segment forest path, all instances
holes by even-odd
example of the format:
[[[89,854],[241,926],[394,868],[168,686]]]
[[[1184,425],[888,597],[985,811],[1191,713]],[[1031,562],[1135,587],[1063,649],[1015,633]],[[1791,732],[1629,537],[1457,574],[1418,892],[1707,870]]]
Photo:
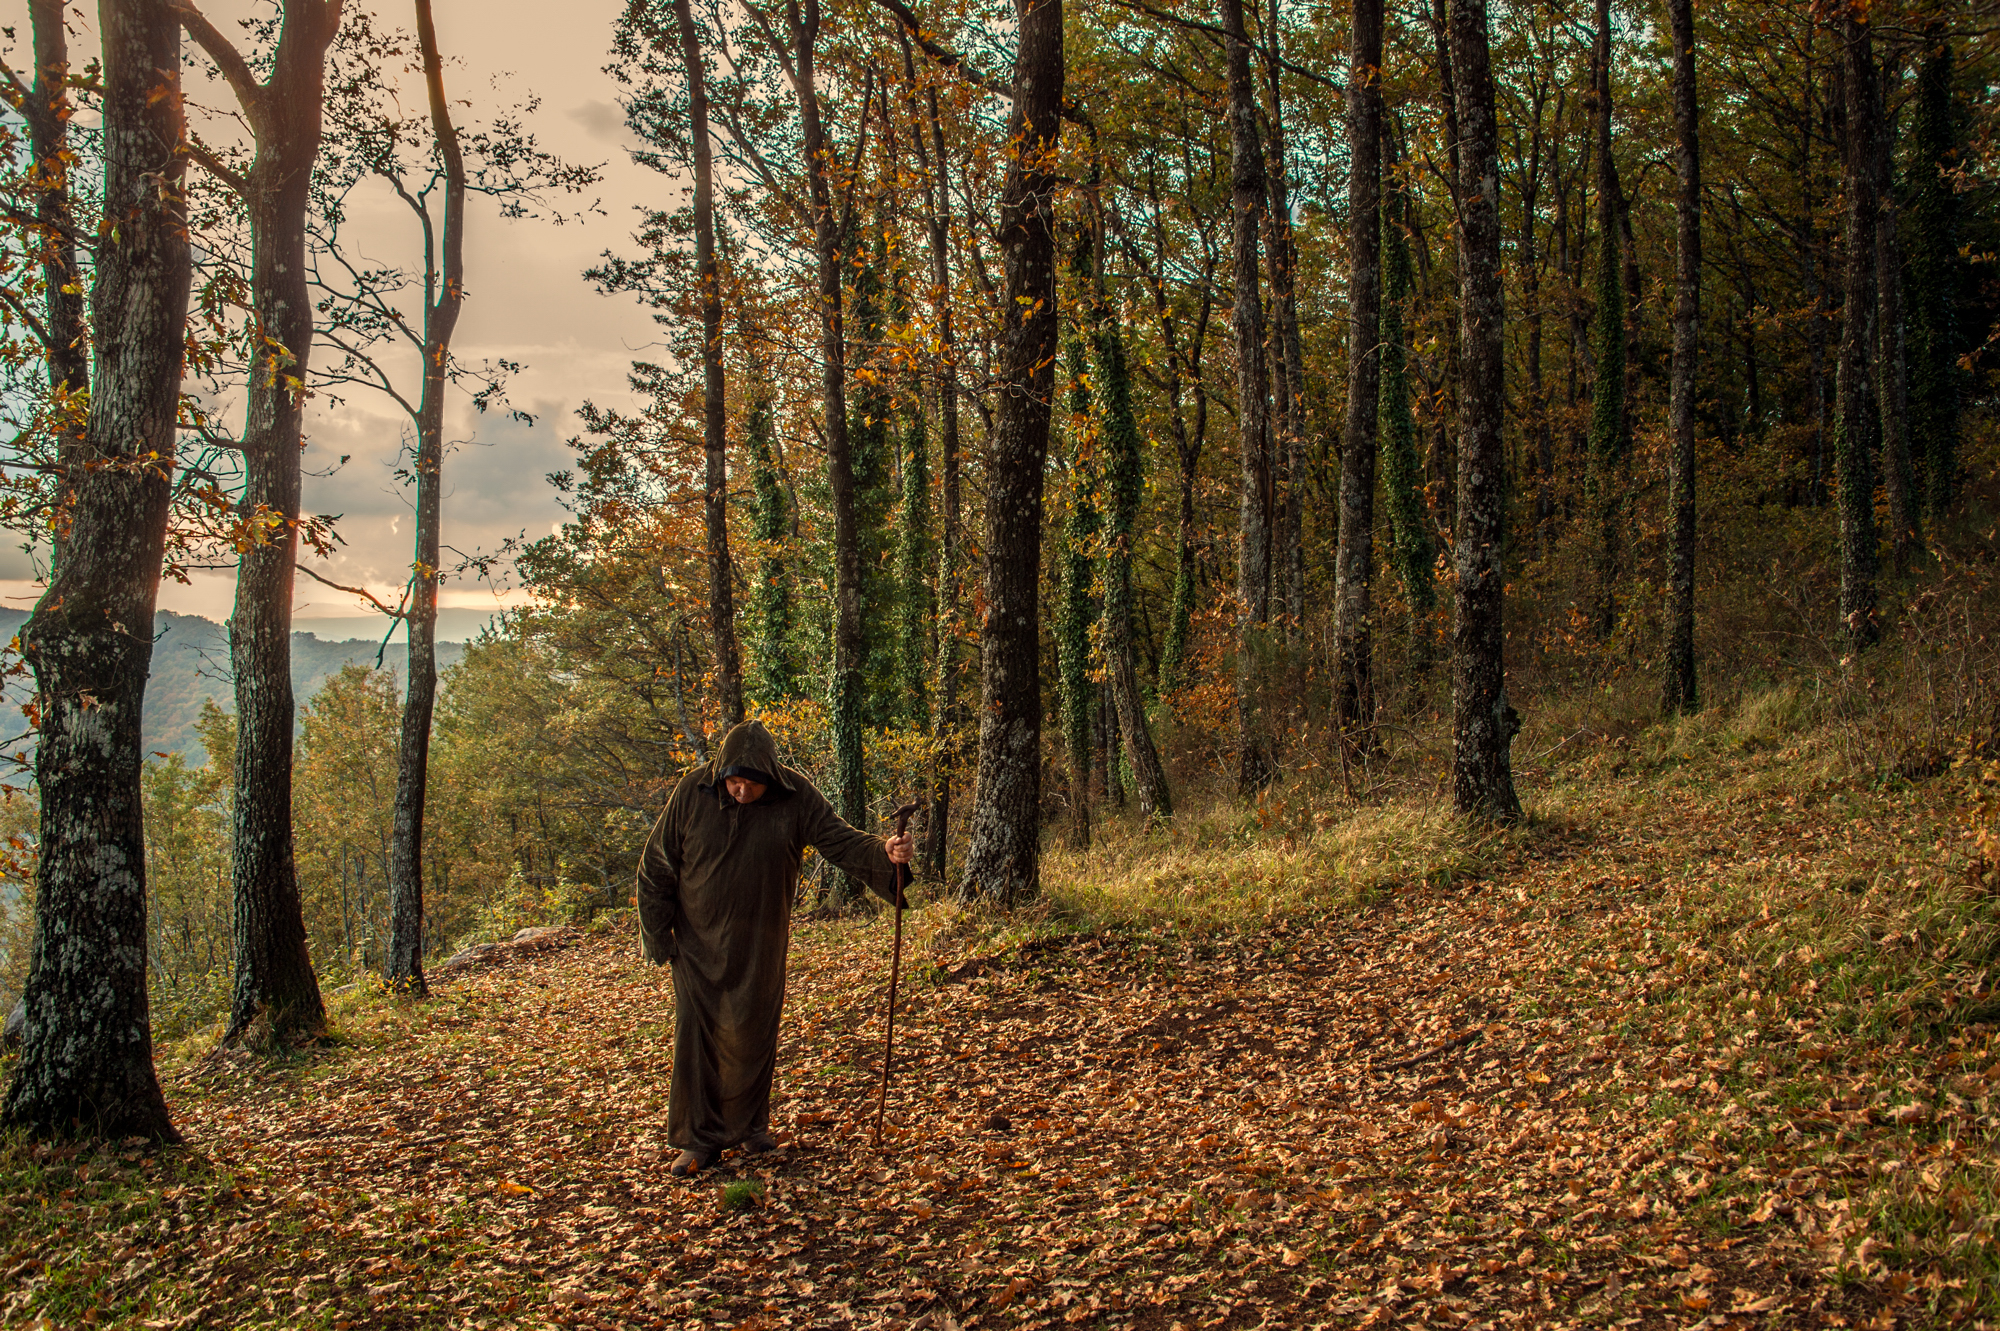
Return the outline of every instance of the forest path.
[[[802,922],[797,932],[773,1127],[789,1149],[683,1181],[669,1177],[664,1125],[671,1052],[671,986],[622,933],[586,934],[441,983],[433,1001],[405,1009],[377,1000],[348,1024],[356,1043],[289,1063],[218,1054],[170,1074],[167,1090],[194,1154],[69,1157],[37,1147],[41,1210],[9,1225],[1,1316],[165,1326],[390,1327],[1226,1327],[1334,1325],[1875,1326],[1946,1324],[1865,1228],[1863,1193],[1886,1176],[1956,1186],[1995,1127],[1990,1103],[1923,1091],[1934,1117],[1909,1114],[1909,1062],[1890,1066],[1870,1035],[1814,1029],[1815,985],[1799,967],[1728,941],[1758,930],[1758,884],[1824,871],[1847,814],[1731,805],[1696,790],[1648,799],[1645,815],[1540,826],[1493,855],[1483,882],[1415,888],[1243,933],[1043,934],[996,952],[992,932],[940,910],[912,914],[885,1147],[870,1148],[889,921]],[[2000,1054],[1989,1033],[1978,1050],[1918,1047],[1913,1056],[1962,1070]]]

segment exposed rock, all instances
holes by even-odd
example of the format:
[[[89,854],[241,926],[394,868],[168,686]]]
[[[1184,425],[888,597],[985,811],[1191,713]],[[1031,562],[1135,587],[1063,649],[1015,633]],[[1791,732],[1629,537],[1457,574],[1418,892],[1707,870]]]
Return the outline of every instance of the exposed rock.
[[[581,930],[568,926],[523,927],[508,941],[477,944],[463,949],[435,968],[432,973],[438,976],[446,976],[492,965],[503,964],[514,956],[529,955],[570,945],[579,937]]]
[[[12,1048],[18,1046],[24,1037],[26,1015],[24,998],[15,1003],[5,1019],[4,1032],[0,1034],[0,1047]]]
[[[556,926],[545,926],[541,927],[527,927],[518,931],[509,942],[518,944],[556,937],[571,932],[566,927]]]

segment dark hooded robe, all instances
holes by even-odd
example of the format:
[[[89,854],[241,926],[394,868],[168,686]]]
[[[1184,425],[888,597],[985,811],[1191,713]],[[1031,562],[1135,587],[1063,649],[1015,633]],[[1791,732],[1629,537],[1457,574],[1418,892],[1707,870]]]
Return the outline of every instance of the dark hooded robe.
[[[636,877],[642,955],[657,964],[672,961],[676,1023],[668,1122],[670,1144],[708,1157],[766,1131],[787,965],[789,930],[805,848],[810,845],[829,861],[893,902],[897,876],[881,839],[847,825],[807,776],[780,763],[774,739],[761,723],[749,720],[729,730],[715,759],[681,778],[647,840]],[[768,788],[754,804],[737,804],[724,785],[729,776],[743,776]]]

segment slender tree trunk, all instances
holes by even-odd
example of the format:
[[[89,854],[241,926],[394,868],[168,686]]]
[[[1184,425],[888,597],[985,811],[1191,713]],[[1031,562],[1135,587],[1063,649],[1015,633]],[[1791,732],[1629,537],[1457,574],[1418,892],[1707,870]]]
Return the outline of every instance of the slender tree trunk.
[[[1091,553],[1100,529],[1097,497],[1102,482],[1086,438],[1091,407],[1083,347],[1073,329],[1066,346],[1070,430],[1068,476],[1062,511],[1058,607],[1055,626],[1061,720],[1069,771],[1069,846],[1076,850],[1088,849],[1091,837],[1091,775],[1094,741],[1101,717],[1090,675],[1093,573]],[[1088,269],[1088,252],[1072,269]]]
[[[81,454],[69,551],[20,636],[44,712],[34,761],[41,798],[34,943],[24,998],[26,1026],[3,1108],[6,1121],[40,1136],[84,1135],[178,1141],[153,1068],[147,985],[147,889],[141,805],[141,716],[152,651],[151,631],[167,531],[191,260],[184,203],[179,23],[160,0],[102,0],[104,217],[94,262],[95,388]]]
[[[435,645],[440,551],[444,404],[451,343],[464,293],[464,224],[467,178],[459,143],[446,99],[431,0],[415,0],[418,38],[434,139],[445,169],[445,213],[440,257],[427,243],[423,375],[418,417],[416,544],[408,619],[408,676],[397,758],[397,779],[389,859],[389,936],[384,974],[391,988],[414,995],[428,993],[422,961],[424,924],[423,853],[431,731],[437,681]]]
[[[240,186],[250,222],[253,355],[242,449],[246,471],[241,518],[254,537],[240,555],[236,601],[229,627],[238,721],[233,818],[235,979],[225,1043],[310,1040],[324,1031],[324,1009],[307,947],[293,847],[292,767],[295,702],[290,675],[290,636],[299,524],[304,390],[314,325],[305,254],[311,176],[320,145],[325,52],[338,30],[341,0],[287,0],[269,77],[260,84],[241,55],[190,3],[178,6],[184,26],[222,70],[245,113],[257,144],[253,164]]]
[[[1280,73],[1281,14],[1278,0],[1270,0],[1265,31],[1265,69],[1269,100],[1269,264],[1271,293],[1272,408],[1279,436],[1271,448],[1274,475],[1275,517],[1272,597],[1282,599],[1287,641],[1295,648],[1302,642],[1305,595],[1303,517],[1307,478],[1305,472],[1305,397],[1302,337],[1296,301],[1296,250],[1292,223]]]
[[[913,137],[926,177],[931,273],[939,343],[937,363],[940,428],[940,484],[941,526],[938,567],[936,680],[933,696],[932,729],[936,750],[924,860],[929,877],[942,882],[947,876],[947,840],[953,783],[960,761],[958,734],[963,721],[959,700],[961,667],[959,653],[962,569],[959,450],[959,411],[949,249],[951,211],[945,171],[946,147],[936,87],[924,90],[932,156],[926,153],[922,128]]]
[[[1382,99],[1380,90],[1383,16],[1382,0],[1354,0],[1347,102],[1350,163],[1348,182],[1350,240],[1348,409],[1341,453],[1340,514],[1335,577],[1336,616],[1334,654],[1336,721],[1345,743],[1358,752],[1373,751],[1372,616],[1374,498],[1380,385]]]
[[[57,427],[56,483],[59,499],[51,519],[54,572],[59,570],[68,545],[68,517],[78,480],[71,472],[84,439],[89,380],[90,347],[69,175],[71,155],[68,128],[73,109],[66,84],[70,70],[63,0],[29,0],[36,77],[32,90],[17,108],[27,123],[36,183],[36,246],[40,253],[44,290],[42,342]]]
[[[694,172],[693,214],[703,330],[705,506],[709,582],[710,624],[721,725],[726,729],[742,721],[744,714],[741,661],[736,632],[732,566],[727,521],[726,405],[722,339],[723,309],[715,245],[712,154],[705,83],[705,66],[689,0],[674,0],[684,64],[687,71]]]
[[[1963,161],[1954,103],[1955,57],[1941,21],[1934,19],[1924,30],[1925,47],[1912,108],[1912,150],[1909,180],[1912,247],[1909,256],[1909,381],[1910,423],[1922,492],[1922,509],[1935,525],[1944,518],[1957,489],[1960,401],[1964,375],[1957,360],[1964,347],[1958,330],[1957,304],[1967,268],[1960,254],[1959,197],[1953,180]]]
[[[1107,681],[1118,733],[1131,767],[1141,814],[1148,819],[1172,817],[1172,804],[1164,768],[1148,728],[1133,652],[1132,544],[1144,493],[1142,441],[1132,403],[1124,339],[1106,293],[1102,262],[1094,266],[1091,309],[1094,382],[1097,388],[1104,458],[1110,499],[1103,618]],[[1116,773],[1115,760],[1107,764],[1107,774]]]
[[[1875,350],[1877,209],[1875,195],[1875,70],[1869,25],[1853,0],[1841,5],[1840,30],[1844,57],[1845,145],[1845,304],[1836,380],[1837,414],[1835,439],[1841,558],[1840,618],[1850,646],[1858,650],[1874,643],[1880,633],[1876,618],[1877,535],[1875,526],[1873,460],[1879,417],[1871,397],[1870,362]]]
[[[1621,482],[1627,436],[1626,363],[1628,354],[1618,208],[1620,190],[1612,147],[1611,46],[1609,0],[1596,0],[1596,29],[1593,62],[1599,240],[1596,377],[1589,440],[1589,480],[1599,527],[1594,608],[1598,638],[1609,638],[1617,622],[1616,586],[1622,531],[1623,488]]]
[[[1393,184],[1385,200],[1382,230],[1384,289],[1381,325],[1381,370],[1378,391],[1378,421],[1384,488],[1392,531],[1392,561],[1399,572],[1409,610],[1410,670],[1419,677],[1428,674],[1435,656],[1431,619],[1435,608],[1434,535],[1424,503],[1422,466],[1417,447],[1415,418],[1411,407],[1405,318],[1414,279],[1404,226],[1408,198],[1400,184]],[[1395,139],[1384,138],[1393,153]]]
[[[999,226],[1006,280],[998,371],[998,407],[988,468],[979,756],[972,831],[959,895],[1011,903],[1038,896],[1041,716],[1038,603],[1043,494],[1057,334],[1054,204],[1064,71],[1061,0],[1018,0],[1019,40],[1008,134],[1009,162],[1001,197]]]
[[[1234,328],[1238,363],[1239,503],[1238,563],[1237,730],[1240,793],[1251,796],[1271,779],[1256,698],[1259,681],[1258,661],[1269,616],[1272,551],[1272,473],[1269,445],[1264,321],[1259,288],[1258,234],[1265,203],[1265,183],[1242,0],[1222,0],[1221,8],[1227,40],[1233,227]]]
[[[1458,811],[1504,823],[1516,822],[1522,813],[1512,780],[1510,746],[1521,722],[1505,691],[1503,572],[1499,555],[1503,527],[1502,448],[1504,315],[1501,278],[1496,119],[1485,0],[1451,0],[1458,118],[1464,136],[1460,154],[1460,231],[1462,380],[1459,458],[1459,519],[1454,541],[1455,607],[1453,658],[1454,796]]]
[[[1670,0],[1669,10],[1674,66],[1672,93],[1678,179],[1676,273],[1669,421],[1671,539],[1670,543],[1663,710],[1668,715],[1699,710],[1694,640],[1694,567],[1696,546],[1695,395],[1698,356],[1701,273],[1701,193],[1699,124],[1692,0]]]
[[[816,86],[815,49],[821,16],[818,0],[805,0],[801,10],[790,10],[804,161],[814,221],[821,325],[822,405],[835,550],[835,620],[829,708],[835,755],[834,804],[849,823],[863,826],[867,817],[862,725],[863,668],[866,650],[861,613],[862,577],[858,540],[855,479],[845,402],[845,344],[842,303],[844,227],[835,207],[829,173],[830,147],[824,135]],[[829,905],[843,910],[859,898],[861,886],[843,873],[829,879]]]
[[[1909,404],[1903,284],[1903,258],[1898,232],[1898,210],[1894,187],[1894,132],[1885,108],[1886,92],[1877,85],[1873,160],[1878,207],[1875,234],[1878,316],[1875,377],[1880,411],[1883,474],[1894,568],[1899,573],[1907,570],[1912,552],[1921,542],[1908,425]]]

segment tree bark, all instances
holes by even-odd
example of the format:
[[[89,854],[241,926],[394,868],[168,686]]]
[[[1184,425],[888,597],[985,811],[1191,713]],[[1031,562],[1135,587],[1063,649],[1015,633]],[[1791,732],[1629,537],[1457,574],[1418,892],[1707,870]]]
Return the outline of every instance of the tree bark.
[[[947,840],[953,783],[959,766],[958,733],[963,721],[959,699],[961,669],[959,656],[962,562],[959,411],[949,249],[951,210],[945,170],[946,149],[937,89],[926,88],[926,121],[933,145],[927,154],[924,144],[924,127],[918,127],[913,139],[925,178],[933,298],[937,311],[941,531],[938,557],[936,677],[933,694],[932,731],[936,747],[923,862],[928,876],[941,883],[947,875]]]
[[[1017,0],[1019,39],[1008,133],[1009,162],[1000,202],[1000,233],[1006,280],[998,374],[998,405],[991,449],[985,539],[985,608],[981,636],[982,670],[978,773],[961,897],[1014,903],[1039,894],[1039,817],[1042,714],[1038,664],[1040,542],[1057,330],[1053,199],[1059,186],[1055,156],[1064,79],[1062,0]]]
[[[35,758],[41,800],[35,924],[21,1051],[6,1093],[5,1119],[37,1135],[178,1140],[153,1068],[147,985],[147,880],[141,805],[141,716],[152,651],[151,631],[167,531],[191,261],[182,183],[185,167],[178,18],[161,0],[102,0],[104,216],[109,224],[98,242],[93,291],[96,387],[83,440],[69,552],[20,635],[43,709]]]
[[[1273,354],[1277,362],[1272,376],[1273,414],[1280,435],[1272,449],[1275,503],[1275,521],[1272,595],[1282,600],[1287,642],[1296,647],[1302,642],[1305,605],[1305,573],[1303,547],[1303,517],[1306,488],[1304,367],[1302,337],[1296,298],[1296,247],[1292,221],[1280,76],[1280,5],[1271,0],[1265,33],[1265,67],[1269,101],[1269,256]]]
[[[1259,286],[1259,228],[1265,205],[1265,183],[1242,0],[1222,0],[1221,11],[1226,32],[1232,180],[1234,324],[1237,358],[1239,477],[1237,697],[1238,789],[1246,797],[1265,787],[1271,776],[1255,699],[1259,681],[1257,665],[1269,616],[1272,551],[1272,491],[1264,323]]]
[[[1885,109],[1886,93],[1877,83],[1873,161],[1877,198],[1875,241],[1877,296],[1876,393],[1880,406],[1883,476],[1894,570],[1906,572],[1913,550],[1921,545],[1908,424],[1909,404],[1903,284],[1903,256],[1898,231],[1898,210],[1894,187],[1894,133]]]
[[[1504,522],[1502,474],[1503,354],[1504,316],[1501,275],[1496,121],[1485,0],[1452,0],[1451,34],[1457,93],[1457,116],[1463,137],[1460,148],[1461,420],[1458,465],[1459,515],[1454,541],[1455,611],[1453,658],[1454,798],[1458,812],[1506,823],[1518,821],[1522,811],[1512,782],[1510,748],[1521,722],[1505,691],[1503,571],[1498,557]]]
[[[710,626],[721,724],[725,730],[743,720],[744,708],[740,655],[736,632],[732,566],[727,523],[726,401],[722,348],[722,302],[715,246],[712,156],[703,58],[689,0],[673,0],[688,81],[694,173],[693,216],[703,332],[705,507],[709,586]]]
[[[1599,526],[1596,558],[1595,619],[1600,640],[1615,632],[1617,616],[1616,585],[1621,538],[1622,472],[1627,437],[1626,367],[1628,352],[1618,206],[1620,191],[1612,145],[1611,50],[1609,0],[1596,0],[1596,30],[1592,63],[1599,240],[1596,377],[1589,440],[1589,476],[1591,494]]]
[[[835,749],[834,805],[851,825],[866,822],[865,766],[861,730],[865,644],[861,614],[862,574],[859,554],[854,471],[845,401],[845,343],[841,285],[845,228],[834,204],[829,168],[830,147],[825,137],[816,85],[815,49],[821,18],[819,0],[806,0],[802,7],[788,7],[795,65],[795,89],[801,112],[802,148],[814,228],[821,323],[822,406],[835,550],[835,619],[828,715]],[[860,898],[862,886],[843,873],[829,879],[829,906],[844,910]]]
[[[260,84],[241,55],[189,2],[177,6],[183,25],[224,73],[251,127],[257,150],[241,191],[250,221],[253,359],[242,448],[246,473],[241,518],[254,536],[240,555],[236,602],[229,626],[238,723],[232,827],[235,977],[226,1043],[315,1039],[324,1029],[324,1009],[307,947],[293,847],[292,763],[295,704],[290,675],[290,635],[300,513],[304,388],[314,327],[304,247],[311,178],[320,143],[324,55],[338,28],[342,0],[287,0],[270,75]]]
[[[83,415],[88,401],[90,344],[69,177],[70,148],[68,130],[72,107],[67,85],[70,70],[63,0],[29,0],[36,82],[18,108],[27,125],[36,192],[36,245],[40,252],[44,288],[42,341],[56,427],[56,483],[59,497],[52,518],[53,571],[59,571],[68,543],[68,515],[73,503],[76,479],[70,474],[84,441]]]
[[[1670,0],[1669,11],[1674,67],[1672,95],[1678,177],[1676,275],[1669,415],[1669,502],[1671,529],[1663,711],[1668,715],[1699,710],[1694,640],[1694,568],[1696,547],[1695,394],[1698,356],[1701,273],[1701,193],[1699,123],[1692,0]]]
[[[1336,723],[1349,749],[1361,753],[1373,751],[1372,611],[1374,499],[1381,369],[1381,164],[1382,122],[1381,71],[1383,12],[1381,0],[1354,0],[1347,96],[1347,129],[1350,158],[1348,185],[1350,239],[1348,408],[1341,452],[1340,513],[1335,575],[1334,693]]]
[[[1845,302],[1836,379],[1835,465],[1837,469],[1841,579],[1839,608],[1842,628],[1852,649],[1858,650],[1874,643],[1879,635],[1876,613],[1877,534],[1875,529],[1873,460],[1879,419],[1871,394],[1870,363],[1875,351],[1876,279],[1875,69],[1869,24],[1854,0],[1844,0],[1840,24],[1844,68],[1846,212],[1844,226]]]
[[[1172,806],[1165,770],[1149,731],[1133,653],[1132,543],[1144,494],[1142,439],[1133,408],[1125,343],[1104,285],[1104,265],[1094,265],[1091,308],[1094,381],[1097,387],[1110,501],[1103,615],[1106,668],[1118,732],[1131,767],[1141,814],[1149,820],[1171,818]],[[1116,771],[1115,760],[1106,764],[1108,776]]]
[[[444,406],[450,346],[464,295],[464,222],[467,176],[445,93],[431,0],[415,0],[418,39],[434,139],[445,167],[445,212],[439,253],[426,241],[425,317],[422,384],[418,410],[416,542],[408,616],[408,674],[397,755],[397,780],[389,860],[390,927],[384,976],[392,989],[418,996],[428,992],[423,966],[424,905],[422,860],[431,731],[437,684],[435,640],[439,581]]]

